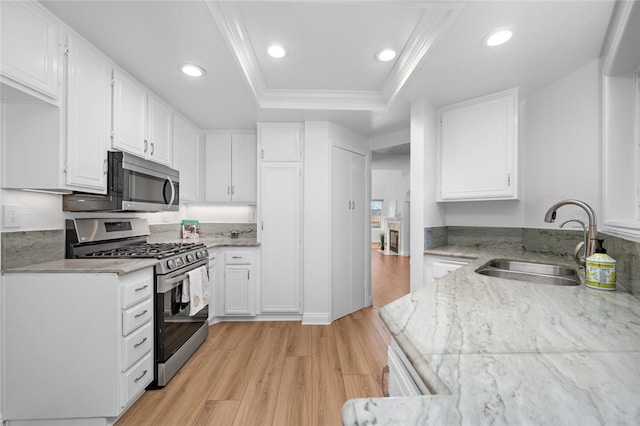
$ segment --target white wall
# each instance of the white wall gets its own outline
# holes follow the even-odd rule
[[[305,123],[304,148],[304,227],[303,236],[304,306],[303,324],[327,324],[331,322],[331,231],[331,149],[334,144],[363,153],[367,153],[367,166],[370,167],[369,142],[362,136],[331,123],[310,121]],[[370,299],[370,241],[363,241],[363,248],[366,252],[366,280],[368,284],[367,295]],[[365,199],[369,199],[371,183],[367,182]]]
[[[475,226],[555,228],[565,219],[578,217],[585,218],[578,208],[568,206],[558,210],[558,218],[555,224],[546,224],[543,220],[546,209],[556,201],[566,198],[577,198],[590,204],[596,211],[600,212],[600,175],[601,159],[600,90],[599,61],[595,60],[551,85],[529,95],[521,101],[519,113],[519,139],[520,201],[499,201],[446,203],[446,224],[450,226]]]
[[[411,218],[410,225],[411,234],[410,249],[410,284],[411,292],[421,288],[424,281],[424,226],[444,226],[444,218],[441,206],[436,203],[435,171],[436,133],[436,110],[433,104],[424,97],[413,101],[411,105],[411,155],[410,164],[411,174],[410,181],[411,199],[410,214]]]

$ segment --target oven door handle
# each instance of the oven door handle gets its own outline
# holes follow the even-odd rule
[[[157,288],[157,293],[165,293],[172,289],[177,287],[181,281],[185,281],[188,277],[188,273],[184,273],[175,277],[167,279],[162,278],[158,281]]]

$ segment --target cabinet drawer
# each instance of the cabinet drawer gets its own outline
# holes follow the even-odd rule
[[[151,298],[127,310],[123,311],[123,336],[127,336],[132,332],[151,320],[153,311]]]
[[[131,399],[144,389],[153,379],[154,374],[153,369],[153,364],[152,354],[151,352],[129,370],[122,375],[122,395],[121,406],[123,407],[127,406]]]
[[[124,372],[137,362],[146,354],[150,352],[152,348],[153,338],[152,336],[153,332],[152,323],[150,322],[123,339],[122,352],[122,371]]]
[[[225,264],[253,264],[253,258],[252,253],[248,252],[233,252],[229,253],[225,253]]]
[[[151,296],[153,292],[153,275],[148,273],[136,276],[136,279],[123,285],[122,298],[122,305],[123,309],[127,309],[132,306]]]

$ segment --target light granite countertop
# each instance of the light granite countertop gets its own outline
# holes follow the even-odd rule
[[[603,424],[640,425],[640,300],[623,288],[613,292],[591,289],[583,285],[570,287],[529,283],[475,274],[474,270],[491,258],[503,257],[571,264],[567,259],[524,251],[483,249],[472,247],[446,247],[425,253],[452,256],[462,256],[473,259],[469,264],[426,286],[383,307],[379,314],[393,337],[422,378],[435,392],[434,396],[387,398],[366,398],[347,401],[343,407],[343,425],[475,425],[480,424],[503,425],[598,425]]]
[[[62,259],[16,267],[3,271],[4,274],[15,273],[111,273],[124,274],[148,267],[154,266],[159,261],[156,259],[144,259],[118,258],[116,259]],[[177,238],[169,239],[162,235],[160,236],[151,236],[146,240],[150,243],[169,242],[197,242],[204,243],[208,248],[223,247],[255,247],[260,245],[255,239],[247,238],[240,238],[236,239],[228,238],[200,238],[196,240],[185,240]]]
[[[129,259],[62,259],[18,267],[6,270],[3,274],[18,273],[108,273],[125,274],[149,267],[155,266],[158,261],[157,259]]]

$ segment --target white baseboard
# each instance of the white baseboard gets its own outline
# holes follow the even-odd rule
[[[332,321],[331,322],[331,317],[330,313],[326,312],[320,313],[303,313],[302,324],[305,325],[330,325]]]

